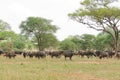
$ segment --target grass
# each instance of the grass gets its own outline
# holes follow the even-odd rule
[[[73,57],[73,61],[70,61],[69,58],[66,62],[63,57],[59,59],[54,58],[54,59],[49,58],[51,57],[44,58],[46,59],[41,59],[39,60],[35,58],[31,59],[27,58],[27,59],[22,58],[24,57],[18,56],[14,59],[9,59],[2,56],[0,56],[0,80],[119,80],[120,78],[120,60],[114,59],[105,59],[101,60],[96,58],[86,59],[88,58],[82,58],[75,56]]]

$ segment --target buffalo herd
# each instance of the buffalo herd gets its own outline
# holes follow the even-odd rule
[[[86,57],[89,58],[94,57],[98,57],[99,59],[108,58],[112,58],[115,54],[115,52],[111,51],[104,51],[90,50],[85,50],[87,51],[83,50],[76,51],[70,50],[59,50],[57,51],[20,51],[8,52],[0,51],[0,55],[3,55],[5,57],[10,58],[8,59],[14,58],[18,55],[24,56],[22,57],[25,58],[29,58],[27,57],[32,58],[34,57],[40,59],[40,58],[44,58],[48,56],[50,56],[52,58],[61,58],[59,57],[64,56],[65,60],[66,60],[68,57],[71,61],[73,56],[78,56],[82,58]]]

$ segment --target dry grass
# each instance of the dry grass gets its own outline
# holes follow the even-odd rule
[[[69,60],[65,61],[63,57],[59,59],[54,58],[54,59],[49,58],[51,57],[44,58],[46,59],[41,59],[39,60],[35,58],[31,59],[27,58],[27,59],[22,58],[24,57],[18,56],[14,59],[9,59],[2,56],[0,56],[0,80],[119,80],[120,78],[120,60],[114,59],[104,59],[102,60],[95,58],[88,59],[86,58],[81,59],[80,57],[74,56],[72,61]]]

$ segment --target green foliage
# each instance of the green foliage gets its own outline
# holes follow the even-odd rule
[[[58,48],[57,47],[59,43],[59,42],[56,37],[57,36],[52,35],[54,34],[49,33],[47,34],[45,34],[41,35],[42,38],[41,42],[39,46],[43,49],[50,48],[50,47],[56,49],[54,48]],[[33,43],[37,43],[38,45],[36,38],[35,37],[32,39]]]
[[[76,46],[77,47],[75,43],[71,41],[72,40],[68,38],[64,40],[60,43],[60,49],[65,50],[75,50]]]
[[[33,36],[34,34],[36,36],[40,34],[49,33],[56,32],[56,31],[58,28],[54,25],[51,24],[51,20],[43,19],[45,18],[35,17],[31,17],[27,18],[27,20],[22,22],[20,26],[20,29],[23,31],[20,33],[25,34],[26,34],[30,36],[32,34]],[[27,33],[31,33],[31,34],[29,34]]]
[[[82,0],[80,4],[83,6],[85,6],[85,9],[93,9],[94,8],[95,9],[103,7],[108,7],[108,5],[116,1],[119,1],[117,0],[83,0],[83,2]]]
[[[1,32],[0,33],[0,37],[6,40],[16,39],[14,38],[16,38],[16,34],[12,31],[3,31]]]
[[[71,36],[71,40],[76,46],[75,45],[75,50],[80,50],[81,48],[81,43],[80,36],[78,35],[74,36]]]
[[[11,28],[9,24],[8,23],[1,20],[0,21],[0,33],[2,31],[11,30]]]
[[[119,42],[119,34],[120,32],[118,27],[120,26],[119,23],[120,25],[120,8],[111,6],[110,4],[118,0],[83,0],[81,3],[82,7],[78,10],[73,13],[69,14],[69,17],[72,19],[77,21],[78,22],[86,25],[90,28],[94,29],[98,31],[103,31],[109,34],[112,38],[114,43],[113,48],[115,51],[116,56],[118,54]]]
[[[32,50],[36,48],[35,44],[29,40],[27,40],[25,44],[25,48],[23,49],[28,50]]]
[[[12,40],[14,49],[17,50],[23,50],[24,49],[26,44],[26,40],[24,36],[20,35],[16,35],[16,38]]]
[[[113,50],[114,49],[113,45],[114,47],[114,42],[112,37],[108,34],[103,32],[100,33],[96,36],[89,34],[84,34],[80,36],[76,35],[77,36],[70,36],[61,42],[60,43],[59,48],[63,50],[104,50],[102,51],[107,50]]]
[[[89,49],[94,49],[95,36],[93,35],[88,34],[84,34],[80,36],[76,35],[77,36],[70,36],[60,43],[60,49],[67,50],[82,50],[80,49],[84,50]]]
[[[26,41],[25,37],[15,33],[12,31],[3,31],[1,32],[0,33],[0,37],[4,39],[4,41],[3,39],[0,43],[1,48],[5,51],[6,51],[10,50],[9,48],[8,50],[9,46],[9,43],[11,43],[11,49],[12,50],[21,50],[25,48],[25,41]]]
[[[88,49],[94,49],[94,46],[95,36],[90,34],[84,34],[80,36],[81,40],[80,38],[81,48],[81,49],[85,50]]]
[[[112,1],[114,0],[83,0],[81,3],[81,5],[84,7],[82,7],[73,13],[69,14],[69,16],[70,18],[79,22],[87,25],[91,28],[98,30],[104,30],[105,32],[106,28],[107,27],[113,28],[111,27],[115,26],[116,27],[119,21],[118,21],[120,18],[120,9],[117,7],[112,7],[108,5],[115,1],[116,0]]]
[[[95,45],[96,46],[95,49],[100,50],[114,50],[114,46],[113,48],[114,44],[114,40],[113,39],[109,34],[102,32],[103,33],[99,33],[96,38]]]
[[[5,42],[0,42],[0,50],[7,51],[9,51],[8,42],[4,41]]]
[[[20,33],[27,35],[31,38],[35,37],[37,39],[35,39],[37,43],[39,50],[43,50],[43,49],[48,47],[48,44],[49,46],[51,42],[51,46],[54,41],[54,44],[57,40],[53,34],[54,33],[57,31],[58,27],[56,27],[56,26],[51,24],[51,22],[53,21],[49,20],[39,17],[30,17],[28,18],[27,19],[27,20],[22,22],[20,26],[20,29],[23,31]]]

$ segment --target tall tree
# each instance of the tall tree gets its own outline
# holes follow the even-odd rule
[[[80,9],[73,13],[69,14],[69,15],[71,18],[72,19],[79,22],[80,23],[87,25],[91,28],[92,28],[98,31],[102,31],[106,32],[112,36],[114,42],[114,46],[116,55],[118,54],[117,50],[118,52],[119,42],[119,37],[120,29],[119,31],[120,24],[119,26],[120,22],[120,9],[117,7],[110,6],[110,4],[118,0],[83,0],[81,3],[82,7]],[[109,31],[107,28],[108,26],[110,29]]]
[[[44,42],[45,45],[47,43],[43,41],[47,41],[46,40],[46,39],[50,40],[48,39],[50,38],[44,38],[45,36],[48,37],[50,33],[51,34],[53,35],[53,33],[55,33],[57,31],[58,27],[55,27],[57,26],[51,24],[51,22],[53,21],[49,20],[39,17],[30,17],[28,18],[26,19],[28,20],[23,21],[20,26],[20,29],[23,31],[21,33],[25,34],[31,37],[35,37],[37,41],[37,43],[39,50],[43,50],[42,45],[44,44],[41,42]]]
[[[42,37],[41,43],[40,48],[41,46],[41,50],[46,49],[52,48],[53,49],[57,49],[57,47],[59,43],[59,42],[56,37],[55,35],[51,34],[44,34],[40,37]],[[34,37],[32,40],[33,43],[37,43],[37,39]]]

